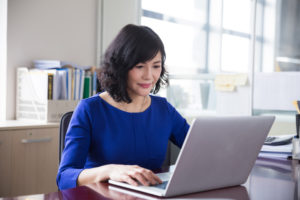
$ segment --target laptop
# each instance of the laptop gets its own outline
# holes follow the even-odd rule
[[[239,185],[245,183],[249,175],[264,142],[268,134],[275,119],[274,116],[226,116],[222,117],[200,117],[193,120],[173,169],[169,172],[157,174],[164,183],[152,186],[133,186],[123,182],[109,180],[110,184],[115,185],[145,193],[163,197],[167,197],[180,195]]]

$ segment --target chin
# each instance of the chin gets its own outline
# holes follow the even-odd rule
[[[143,96],[144,97],[149,95],[152,89],[152,87],[150,88],[145,89],[137,88],[133,89],[135,90],[131,90],[131,93],[138,96]]]
[[[149,92],[147,93],[143,93],[139,95],[142,96],[144,97],[149,95],[151,93]]]
[[[149,95],[151,90],[147,91],[142,91],[138,93],[140,97],[141,96],[145,96]]]

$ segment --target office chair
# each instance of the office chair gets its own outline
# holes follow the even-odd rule
[[[74,111],[72,111],[65,113],[62,117],[60,123],[60,129],[59,133],[60,131],[59,146],[59,164],[61,160],[61,156],[65,146],[65,136],[68,129],[69,123],[71,119],[73,112]]]

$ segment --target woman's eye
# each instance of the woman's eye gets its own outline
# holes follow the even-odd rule
[[[162,66],[158,65],[155,65],[154,68],[160,68]]]
[[[140,69],[140,68],[144,67],[141,65],[137,65],[136,68]]]

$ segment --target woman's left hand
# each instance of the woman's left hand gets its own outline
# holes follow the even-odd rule
[[[117,181],[125,182],[129,184],[137,186],[139,183],[145,186],[160,184],[162,183],[162,182],[159,177],[155,175],[152,171],[141,167],[137,165],[109,165],[109,171],[108,173],[109,179]]]

